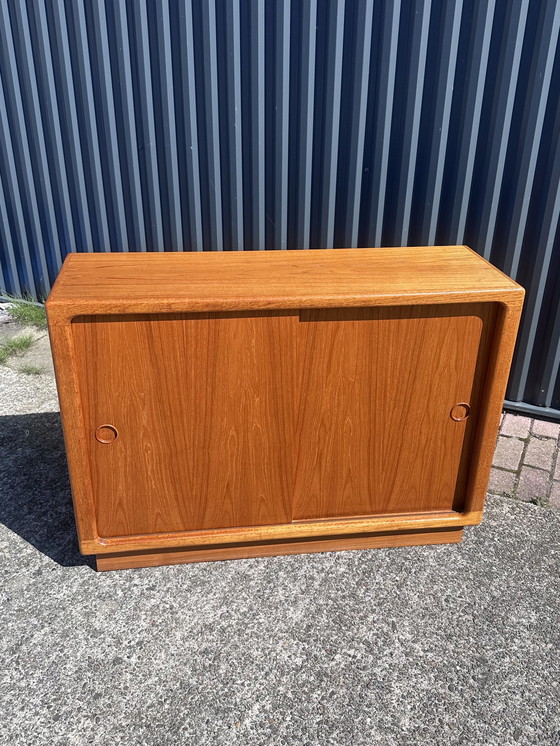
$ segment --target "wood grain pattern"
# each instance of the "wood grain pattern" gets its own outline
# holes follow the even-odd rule
[[[80,381],[71,323],[52,325],[47,308],[48,327],[63,428],[63,433],[70,476],[72,498],[80,549],[85,555],[94,553],[90,548],[99,544],[99,537],[96,524],[94,499],[88,450],[88,435],[84,426],[82,402],[80,392]]]
[[[478,417],[479,423],[470,459],[468,481],[462,509],[467,513],[483,510],[494,453],[505,394],[521,316],[523,292],[518,299],[510,304],[500,304],[496,322],[494,336],[489,352],[489,361],[485,372],[481,372],[478,382],[481,388]]]
[[[398,248],[309,250],[258,252],[222,252],[74,254],[69,255],[49,297],[48,304],[50,324],[59,323],[78,314],[109,313],[147,313],[265,309],[289,309],[434,303],[520,300],[524,292],[516,283],[465,246]]]
[[[152,316],[78,317],[73,325],[88,442],[99,535],[107,537],[290,522],[293,487],[293,405],[295,394],[297,316],[284,312],[254,314],[212,314]],[[119,432],[118,438],[108,445],[97,441],[96,428],[110,422]]]
[[[523,299],[524,290],[465,246],[435,248],[143,255],[84,255],[69,257],[46,303],[81,552],[100,555],[161,553],[162,558],[192,552],[247,551],[247,543],[263,545],[264,555],[274,546],[371,535],[454,530],[481,521],[486,488]],[[469,419],[443,426],[438,401],[455,397],[472,405]],[[94,432],[102,425],[114,425],[118,436],[110,444],[97,441]]]
[[[300,367],[303,373],[296,440],[298,453],[293,514],[296,520],[342,516],[450,510],[465,486],[456,484],[466,430],[473,427],[477,417],[456,423],[449,415],[456,402],[470,402],[474,414],[477,402],[470,401],[481,338],[492,333],[487,323],[493,304],[306,311],[301,313],[305,355]]]
[[[454,403],[470,399],[479,345],[491,304],[315,311],[274,313],[77,317],[73,327],[84,405],[98,532],[104,538],[217,528],[280,524],[303,520],[449,510],[463,497],[464,484],[456,484],[464,436],[477,417],[457,424],[449,415]],[[119,435],[112,443],[100,442],[99,427],[109,422]]]
[[[287,524],[275,524],[250,527],[238,527],[122,537],[99,537],[94,541],[80,543],[81,551],[86,554],[108,554],[116,552],[153,550],[157,548],[168,548],[190,546],[205,547],[218,544],[229,544],[237,542],[251,542],[266,543],[272,541],[324,537],[335,535],[346,536],[361,534],[385,532],[407,532],[412,530],[443,529],[477,525],[482,520],[482,513],[470,511],[466,513],[451,511],[442,511],[438,513],[411,513],[399,515],[385,515],[292,522]]]
[[[129,552],[100,555],[96,557],[97,569],[103,571],[213,561],[311,553],[409,546],[459,543],[462,539],[463,529],[459,528],[430,531],[412,531],[395,534],[387,533],[346,537],[331,537],[324,539],[217,546],[201,549],[189,547],[164,551],[158,550],[150,552]]]

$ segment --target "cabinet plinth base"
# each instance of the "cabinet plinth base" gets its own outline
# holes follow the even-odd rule
[[[96,556],[98,570],[102,571],[202,562],[321,552],[422,545],[454,543],[461,543],[463,528],[453,528],[416,530],[347,536],[338,536],[309,539],[217,545],[212,545],[202,548],[198,546],[189,548],[156,549],[151,551],[110,553]]]

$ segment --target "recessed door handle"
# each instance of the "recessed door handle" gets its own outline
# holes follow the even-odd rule
[[[461,402],[454,405],[450,413],[451,418],[456,422],[460,422],[465,420],[469,417],[471,409],[469,403]]]
[[[109,444],[113,442],[118,436],[118,432],[117,428],[110,424],[105,424],[98,427],[95,432],[95,437],[97,441],[103,444]]]

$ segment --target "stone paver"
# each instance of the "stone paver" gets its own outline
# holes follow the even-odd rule
[[[557,439],[560,434],[560,424],[534,419],[531,431],[534,435]]]
[[[499,436],[494,458],[494,465],[505,469],[516,470],[519,468],[521,458],[525,445],[524,441],[514,438],[510,438]]]
[[[543,439],[531,438],[528,444],[526,452],[524,456],[524,463],[528,465],[537,467],[550,471],[553,464],[553,460],[556,449],[556,441],[549,439]]]
[[[550,505],[555,508],[560,509],[560,483],[554,482],[551,489],[550,496]]]
[[[489,492],[496,494],[508,496],[513,496],[517,474],[512,471],[508,471],[494,467],[491,471],[489,486]]]
[[[516,493],[516,497],[527,502],[546,501],[548,497],[550,480],[549,473],[543,470],[529,466],[523,466],[520,472],[519,481]]]
[[[526,502],[545,504],[560,511],[560,423],[549,422],[511,413],[504,413],[501,418],[499,434],[488,489],[491,494],[510,496]]]
[[[531,419],[527,417],[519,415],[515,415],[510,413],[506,413],[503,419],[501,430],[502,435],[519,437],[522,438],[527,438],[530,433]]]

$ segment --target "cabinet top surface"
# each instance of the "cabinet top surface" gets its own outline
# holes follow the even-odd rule
[[[221,311],[251,309],[285,309],[307,307],[386,305],[490,300],[521,304],[523,291],[520,286],[466,246],[442,246],[435,247],[225,252],[71,254],[67,258],[47,302],[50,321],[86,313],[109,313],[183,311]]]

